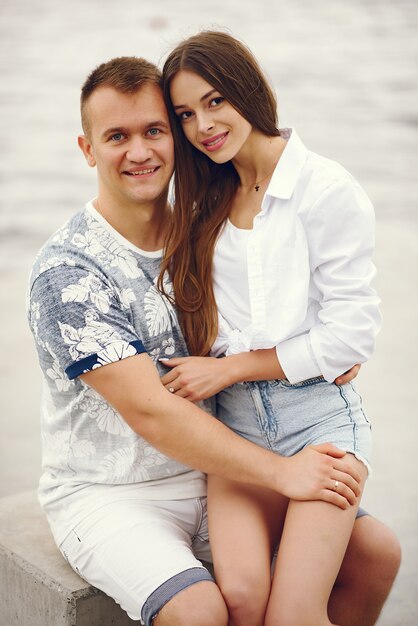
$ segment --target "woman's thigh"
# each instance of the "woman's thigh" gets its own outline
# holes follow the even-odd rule
[[[270,571],[272,556],[281,534],[288,502],[287,498],[270,490],[231,481],[215,476],[208,476],[208,503],[209,533],[216,578],[222,589],[222,584],[234,579],[248,576],[257,583],[270,586]]]

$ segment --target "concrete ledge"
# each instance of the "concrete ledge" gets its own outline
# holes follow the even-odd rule
[[[72,570],[55,545],[47,522],[37,500],[36,491],[0,499],[0,626],[127,626],[135,624],[116,603],[102,592],[89,585]]]

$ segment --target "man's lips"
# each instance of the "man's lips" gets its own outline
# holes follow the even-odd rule
[[[154,166],[156,167],[151,167],[126,170],[123,173],[129,176],[136,177],[142,177],[151,175],[156,172],[159,168],[161,166]]]
[[[227,131],[228,132],[221,133],[212,137],[201,142],[208,151],[213,151],[218,149],[223,146],[228,136],[229,132]]]

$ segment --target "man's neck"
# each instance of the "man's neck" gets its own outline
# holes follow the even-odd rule
[[[171,218],[171,210],[169,206],[165,195],[159,199],[151,203],[132,205],[128,207],[122,207],[111,205],[99,196],[93,203],[97,211],[105,218],[108,223],[126,239],[139,248],[146,251],[153,251],[160,250],[164,247],[166,235]]]

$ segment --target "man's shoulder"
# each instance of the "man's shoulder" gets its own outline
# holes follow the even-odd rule
[[[33,263],[30,279],[30,283],[33,283],[37,277],[49,269],[63,265],[72,266],[76,266],[78,262],[79,250],[75,244],[74,239],[75,235],[86,230],[86,209],[81,209],[51,235],[43,245],[39,251]]]

